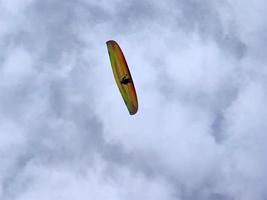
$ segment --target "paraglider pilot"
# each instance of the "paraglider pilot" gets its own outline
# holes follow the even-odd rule
[[[132,83],[132,80],[127,76],[129,75],[125,75],[120,82],[122,83],[120,84],[125,84],[125,85],[129,83]]]

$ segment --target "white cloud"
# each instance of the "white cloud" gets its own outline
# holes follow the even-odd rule
[[[266,135],[266,76],[264,8],[264,1],[255,1],[251,4],[241,1],[227,1],[215,2],[207,0],[200,3],[194,0],[182,1],[112,1],[114,2],[77,0],[67,2],[30,0],[20,1],[15,0],[0,2],[0,51],[0,109],[1,113],[0,132],[0,154],[2,159],[0,166],[0,198],[4,200],[19,199],[156,199],[200,199],[266,199]],[[110,39],[116,39],[123,49],[134,79],[139,99],[139,110],[136,116],[130,116],[116,87],[109,61],[105,42]]]

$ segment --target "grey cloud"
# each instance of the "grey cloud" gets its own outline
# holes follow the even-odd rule
[[[219,11],[220,7],[228,6],[226,2],[215,2],[207,0],[199,2],[197,1],[191,0],[189,1],[177,1],[177,8],[180,9],[183,14],[181,19],[178,18],[178,25],[181,24],[186,29],[190,31],[198,31],[204,39],[209,39],[206,37],[210,37],[214,38],[219,45],[226,50],[229,51],[229,55],[234,55],[239,58],[242,58],[246,52],[247,47],[245,43],[240,39],[238,34],[236,31],[236,25],[234,20],[230,20],[225,23],[231,24],[226,31],[223,26],[223,22],[220,15]],[[226,10],[226,12],[231,12],[231,10]],[[226,15],[229,13],[222,13]]]

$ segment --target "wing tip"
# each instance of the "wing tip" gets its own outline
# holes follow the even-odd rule
[[[135,115],[137,113],[138,109],[139,108],[137,108],[133,110],[129,110],[129,114],[131,115]]]
[[[130,112],[130,115],[134,115],[138,112]]]
[[[118,43],[114,40],[109,40],[107,41],[106,42],[107,45],[113,45]]]

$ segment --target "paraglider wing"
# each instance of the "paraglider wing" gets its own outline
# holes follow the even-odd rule
[[[128,66],[122,51],[117,42],[116,42],[112,40],[106,42],[110,59],[111,64],[114,77],[120,92],[122,96],[130,114],[130,115],[134,115],[137,112],[138,108],[138,102],[136,93],[132,77],[129,70]]]

